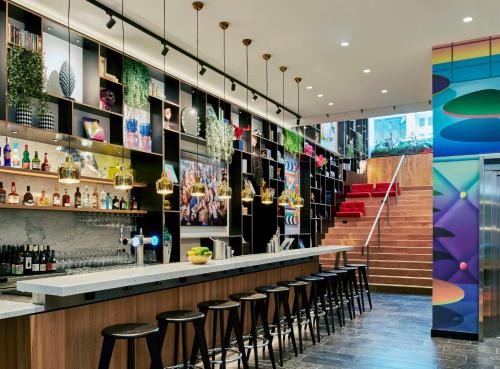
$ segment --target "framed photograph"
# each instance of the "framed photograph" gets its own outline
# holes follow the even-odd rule
[[[164,166],[164,171],[170,180],[174,183],[179,183],[178,179],[173,166],[170,164],[165,163]]]

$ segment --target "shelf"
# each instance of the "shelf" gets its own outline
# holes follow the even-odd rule
[[[0,166],[0,173],[14,175],[34,177],[50,179],[57,180],[59,176],[54,172],[49,172],[16,168],[10,167]],[[107,185],[113,185],[114,181],[109,179],[105,179],[89,177],[82,176],[80,179],[80,183],[87,183]],[[138,182],[134,183],[134,187],[147,187],[147,183]]]
[[[179,210],[163,209],[164,212],[169,213],[179,213]]]
[[[176,103],[170,101],[166,99],[163,100],[163,101],[168,104],[173,106],[180,107],[180,105]]]
[[[123,86],[123,84],[119,82],[115,81],[111,79],[106,78],[101,76],[100,79],[107,82],[114,84],[118,86]]]
[[[83,213],[98,213],[119,214],[142,215],[147,214],[147,211],[139,210],[111,210],[103,209],[83,208],[65,207],[43,206],[34,206],[14,205],[10,205],[0,204],[0,209],[6,209],[27,210],[50,211],[76,212]]]
[[[62,100],[65,101],[69,102],[73,104],[80,110],[85,110],[90,113],[94,113],[98,115],[112,115],[120,117],[123,117],[123,114],[114,112],[112,111],[105,110],[95,106],[67,98],[62,96],[58,96],[51,94],[46,94],[50,97],[49,98]],[[107,80],[106,80],[112,83],[114,82]]]

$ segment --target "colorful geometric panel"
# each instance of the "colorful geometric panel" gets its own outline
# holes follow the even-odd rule
[[[468,60],[482,57],[489,56],[490,50],[490,39],[485,39],[472,42],[468,42],[460,44],[455,44],[453,47],[453,61],[457,61]]]
[[[471,118],[493,118],[500,117],[500,90],[492,89],[484,89],[463,95],[452,100],[447,103],[443,107],[445,114],[456,117]]]
[[[290,199],[289,203],[285,208],[285,225],[298,225],[300,212],[297,208],[293,207],[297,198],[300,194],[300,177],[298,169],[298,162],[296,157],[291,155],[285,154],[285,190],[287,190]]]
[[[454,284],[444,281],[437,279],[433,279],[433,290],[432,303],[434,306],[439,305],[446,305],[454,303],[459,301],[464,298],[464,292],[461,288]]]
[[[434,48],[432,51],[432,61],[433,65],[448,63],[452,61],[452,47],[450,46],[445,46],[447,47],[442,47]]]
[[[435,95],[442,92],[448,88],[450,84],[450,80],[447,78],[443,76],[437,75],[433,75],[433,95]]]

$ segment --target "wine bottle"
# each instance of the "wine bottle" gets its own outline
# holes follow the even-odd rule
[[[22,162],[22,168],[25,169],[30,169],[31,165],[31,161],[29,155],[28,146],[29,145],[25,144],[25,148],[23,153]]]
[[[112,200],[112,209],[115,210],[119,210],[120,208],[120,201],[117,197],[116,194]]]
[[[41,166],[41,170],[44,171],[50,171],[51,167],[51,166],[48,160],[48,155],[49,154],[45,153],[43,162]]]
[[[62,203],[63,207],[70,207],[71,199],[69,194],[68,193],[68,189],[65,189],[64,195],[62,197]]]
[[[11,187],[11,192],[8,194],[7,199],[7,203],[10,205],[18,205],[19,203],[20,198],[18,193],[16,191],[16,187],[15,182],[12,182]]]
[[[32,170],[41,170],[41,160],[40,160],[38,155],[38,151],[35,151],[35,154],[31,164]]]
[[[11,165],[11,148],[9,143],[9,139],[10,138],[6,137],[4,149],[3,148],[4,154],[4,166],[6,166],[10,167]]]
[[[24,257],[24,274],[28,275],[31,274],[32,274],[32,253],[29,245],[26,246],[26,251]]]
[[[82,196],[80,192],[79,188],[78,186],[74,195],[74,204],[75,208],[81,208],[82,206]]]
[[[37,246],[36,250],[34,245],[33,247],[32,258],[32,273],[35,274],[39,273],[40,271],[40,266],[38,256],[39,258],[39,247]]]
[[[27,186],[27,190],[23,197],[23,201],[22,204],[26,206],[33,206],[34,204],[34,200],[33,196],[30,191],[30,186]]]
[[[61,206],[61,196],[59,192],[57,187],[55,187],[55,192],[53,194],[53,206]]]
[[[92,195],[92,208],[97,209],[99,208],[99,194],[97,190],[97,186],[95,186],[94,189],[94,191]]]

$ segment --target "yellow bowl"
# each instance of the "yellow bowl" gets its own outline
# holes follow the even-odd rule
[[[188,256],[188,260],[192,263],[195,264],[199,264],[199,265],[207,263],[212,257],[212,256],[194,255],[190,256]]]

